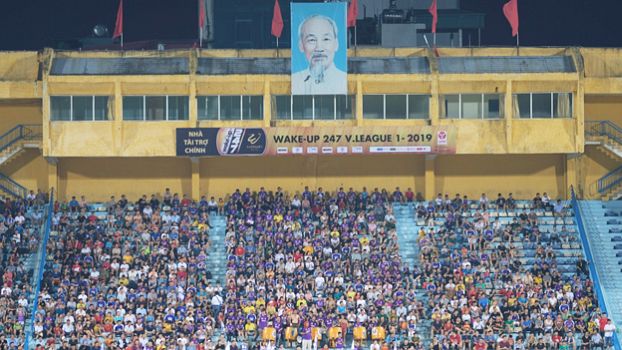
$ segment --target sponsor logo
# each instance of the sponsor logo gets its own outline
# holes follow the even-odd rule
[[[288,152],[288,147],[278,147],[277,150],[277,154],[287,154]]]
[[[224,136],[220,145],[220,149],[221,153],[226,155],[235,154],[239,153],[240,147],[242,146],[242,142],[245,131],[245,129],[239,128],[227,128],[222,130]]]
[[[341,146],[337,147],[337,153],[339,154],[343,154],[348,153],[348,147],[346,146]]]
[[[307,147],[307,154],[317,154],[318,152],[318,147]]]
[[[352,149],[352,153],[363,153],[363,147],[361,146],[353,146]]]
[[[295,154],[303,154],[304,152],[304,148],[302,147],[292,147],[292,153]]]
[[[437,144],[440,145],[447,145],[448,143],[448,136],[446,131],[445,130],[441,130],[437,132]]]
[[[322,153],[325,154],[332,154],[333,152],[333,147],[322,147]]]

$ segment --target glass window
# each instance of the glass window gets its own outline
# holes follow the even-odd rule
[[[456,119],[460,118],[460,95],[444,95],[444,103],[443,105],[444,109],[444,113],[441,113],[442,116],[446,118],[454,118]]]
[[[108,120],[109,118],[109,97],[107,96],[95,96],[94,119],[99,121]]]
[[[384,95],[363,95],[363,114],[365,119],[384,119]]]
[[[353,119],[353,106],[355,103],[355,95],[336,95],[336,119]]]
[[[145,96],[145,110],[146,108],[145,120],[152,121],[159,121],[166,120],[166,96]]]
[[[335,119],[335,100],[334,96],[328,95],[314,96],[314,119],[319,120],[331,120]]]
[[[51,116],[51,120],[56,121],[67,121],[71,120],[71,96],[51,96],[50,99]]]
[[[553,116],[556,118],[568,118],[572,117],[572,93],[553,93]]]
[[[242,120],[263,120],[263,96],[242,96],[243,109],[242,110]]]
[[[429,113],[429,96],[425,95],[408,95],[408,119],[428,119]]]
[[[241,115],[240,96],[220,96],[220,120],[241,120]]]
[[[385,119],[406,119],[406,105],[407,95],[385,95]]]
[[[300,120],[313,120],[313,95],[292,95],[293,111],[293,119]]]
[[[482,94],[461,94],[462,102],[462,119],[478,119],[482,117]]]
[[[279,95],[274,97],[274,101],[276,105],[276,116],[277,120],[288,120],[292,119],[291,114],[291,95]]]
[[[189,108],[188,104],[189,98],[188,96],[168,96],[168,120],[188,120],[189,118],[188,108]]]
[[[72,120],[77,121],[82,121],[93,120],[93,96],[73,96],[73,107],[72,105],[73,111]]]
[[[218,120],[218,96],[201,96],[197,97],[198,103],[198,120]]]
[[[540,93],[536,94],[532,94],[532,118],[552,118],[551,109],[551,94],[547,93],[543,94]]]
[[[515,117],[518,115],[519,118],[531,118],[531,110],[530,94],[516,94],[514,98],[514,104],[513,108]]]
[[[502,117],[504,112],[503,103],[503,95],[491,94],[487,94],[483,95],[484,102],[483,109],[484,113],[483,118],[486,119],[498,119]]]
[[[143,105],[144,97],[142,96],[124,96],[123,99],[123,120],[144,120],[144,103]]]

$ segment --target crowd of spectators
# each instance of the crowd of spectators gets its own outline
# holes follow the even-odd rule
[[[435,200],[417,205],[417,220],[426,223],[419,232],[420,266],[414,273],[418,282],[429,294],[428,308],[432,322],[431,349],[595,349],[612,342],[612,323],[599,309],[592,282],[587,273],[586,262],[578,255],[575,272],[564,275],[557,263],[558,254],[571,246],[576,237],[568,231],[563,218],[570,213],[564,202],[551,200],[545,193],[536,195],[526,208],[520,209],[511,194],[506,198],[500,193],[496,200],[489,200],[484,193],[479,200],[471,201],[465,196],[456,195],[453,199],[439,195]],[[554,220],[552,226],[540,231],[545,213]],[[527,251],[535,252],[529,264],[524,263]]]
[[[48,197],[42,192],[36,193],[32,192],[23,200],[13,200],[9,198],[4,198],[0,200],[0,293],[0,347],[4,349],[16,349],[23,345],[27,321],[30,316],[31,308],[30,301],[32,297],[33,266],[29,266],[27,262],[32,260],[32,255],[36,254],[42,231],[43,205]]]

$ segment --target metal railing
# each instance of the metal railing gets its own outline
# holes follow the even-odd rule
[[[4,174],[0,173],[0,189],[6,193],[16,198],[25,198],[28,193],[28,189],[16,182],[12,179]]]
[[[598,274],[594,264],[593,256],[582,218],[580,207],[573,188],[571,186],[571,201],[574,214],[581,240],[582,249],[587,260],[590,274],[594,284],[594,290],[596,294],[600,308],[609,315],[607,311],[607,306],[603,291],[602,290]],[[613,341],[615,350],[622,350],[617,333],[618,332],[614,332]]]
[[[14,127],[6,132],[0,136],[0,152],[5,150],[17,142],[21,140],[42,140],[42,125],[30,124],[21,124]]]
[[[622,127],[621,127],[610,121],[606,120],[607,121],[585,121],[585,134],[589,140],[589,138],[603,137],[607,137],[611,140],[616,142],[620,145],[622,145]]]
[[[25,340],[24,349],[28,350],[35,347],[32,338],[33,338],[36,315],[38,310],[39,298],[41,286],[41,282],[43,279],[43,274],[45,269],[46,257],[46,251],[51,229],[51,219],[54,214],[53,210],[54,206],[54,191],[52,190],[49,197],[49,201],[45,211],[45,222],[44,226],[43,239],[40,241],[37,253],[37,264],[34,271],[33,276],[35,287],[30,323],[29,327],[25,331]]]
[[[586,139],[590,140],[594,140],[601,137],[604,137],[622,147],[622,128],[611,121],[587,121],[585,124],[585,131]],[[601,195],[605,195],[612,189],[622,183],[622,166],[621,166],[606,174],[597,181],[597,190]]]

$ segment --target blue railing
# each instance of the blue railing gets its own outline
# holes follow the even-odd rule
[[[38,256],[37,266],[35,270],[34,278],[36,279],[36,284],[34,293],[33,304],[31,315],[30,325],[27,330],[26,328],[24,349],[29,350],[29,347],[32,342],[32,338],[34,333],[34,328],[36,316],[38,309],[40,291],[44,273],[46,260],[46,251],[51,229],[51,219],[54,214],[53,210],[54,206],[54,193],[52,189],[50,193],[49,200],[45,213],[45,221],[43,237],[38,248]]]
[[[601,289],[601,286],[598,274],[594,265],[594,262],[591,250],[583,222],[580,212],[580,208],[573,188],[571,187],[572,206],[574,213],[575,220],[577,224],[580,235],[583,251],[588,263],[589,270],[594,284],[594,290],[595,290],[600,308],[609,315],[603,293]],[[613,341],[615,350],[622,350],[616,331],[614,333]]]
[[[5,175],[0,173],[0,189],[7,193],[16,198],[25,198],[29,191],[23,186],[13,180],[9,177]]]
[[[0,153],[17,142],[21,140],[42,140],[42,125],[28,124],[21,124],[14,127],[6,132],[0,136]]]
[[[586,136],[591,137],[607,137],[612,140],[622,145],[622,128],[614,123],[608,120],[606,121],[585,121],[585,132]]]
[[[597,187],[599,193],[604,194],[611,189],[622,183],[622,165],[602,177],[597,181]]]

